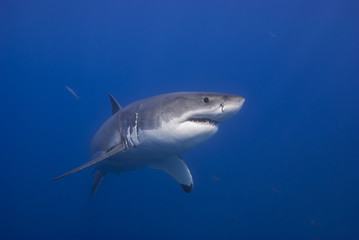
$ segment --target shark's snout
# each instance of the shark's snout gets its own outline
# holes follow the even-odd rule
[[[245,99],[244,97],[233,95],[229,95],[231,96],[226,96],[223,98],[223,102],[220,103],[219,107],[221,111],[221,113],[213,117],[214,118],[213,120],[220,122],[224,121],[232,117],[240,110],[244,103]]]
[[[238,96],[237,96],[236,100],[238,103],[238,111],[241,109],[245,101],[245,98]]]

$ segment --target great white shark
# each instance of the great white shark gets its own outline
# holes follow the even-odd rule
[[[193,180],[190,171],[180,155],[184,152],[198,145],[211,137],[217,132],[219,124],[235,115],[241,108],[245,100],[243,97],[231,94],[204,92],[175,92],[156,96],[137,101],[122,108],[113,96],[109,95],[112,106],[112,116],[101,126],[92,139],[90,150],[91,161],[53,179],[54,181],[92,165],[95,173],[91,196],[93,196],[107,173],[120,174],[124,172],[147,167],[164,171],[180,184],[186,193],[192,192]]]

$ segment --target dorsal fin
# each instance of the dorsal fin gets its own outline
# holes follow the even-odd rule
[[[111,100],[112,110],[112,115],[113,115],[121,109],[121,106],[120,105],[114,97],[110,94],[109,93],[110,102]]]

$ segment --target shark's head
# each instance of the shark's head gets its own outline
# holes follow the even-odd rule
[[[172,119],[180,123],[184,123],[194,125],[192,126],[196,128],[204,126],[213,127],[218,127],[218,124],[232,117],[239,111],[243,104],[245,100],[243,97],[238,96],[229,94],[213,93],[183,93],[182,97],[175,97],[173,102],[169,102],[169,106],[174,107],[175,104],[178,109],[178,117],[172,117]]]
[[[175,145],[183,147],[184,150],[191,148],[213,136],[217,132],[219,124],[235,115],[241,108],[245,100],[244,98],[236,95],[219,93],[195,92],[181,92],[168,94],[158,96],[152,99],[151,103],[157,106],[155,111],[157,116],[156,121],[162,123],[155,128],[154,138],[169,145]]]

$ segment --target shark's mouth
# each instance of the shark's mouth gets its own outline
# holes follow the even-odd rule
[[[196,123],[210,125],[214,125],[214,126],[218,124],[218,122],[211,119],[205,118],[189,118],[187,121],[195,122]]]

